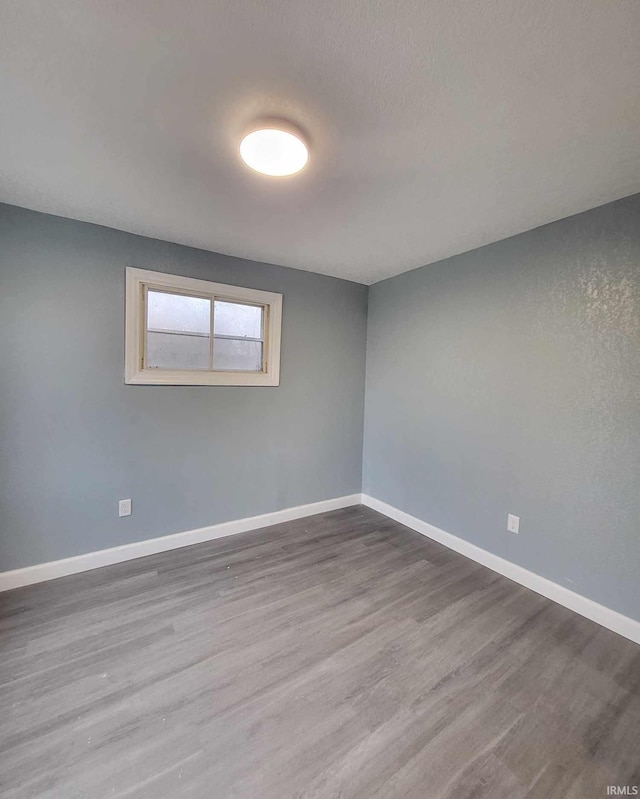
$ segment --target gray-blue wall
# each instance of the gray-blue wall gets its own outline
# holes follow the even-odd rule
[[[0,571],[360,491],[363,418],[367,288],[361,285],[296,270],[245,261],[11,207],[0,205]],[[129,265],[284,293],[281,384],[279,388],[124,386],[123,379],[125,266]],[[133,498],[133,516],[121,520],[117,515],[117,499]]]
[[[638,195],[376,284],[370,289],[369,304],[363,489],[366,493],[634,618],[640,618],[640,199]],[[522,516],[519,536],[506,532],[507,511]]]
[[[0,205],[0,571],[359,491],[361,483],[367,289],[360,285],[298,271],[236,259]],[[370,288],[363,491],[630,616],[640,619],[640,196],[636,196],[377,284]],[[280,388],[124,386],[123,379],[124,268],[127,264],[285,293]],[[133,497],[133,517],[117,519],[117,499]],[[520,536],[505,532],[507,511],[522,516]]]

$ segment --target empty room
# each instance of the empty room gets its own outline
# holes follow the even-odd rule
[[[587,799],[640,795],[640,2],[636,0],[315,0],[0,0],[0,797],[14,799]]]

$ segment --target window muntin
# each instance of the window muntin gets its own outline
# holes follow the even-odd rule
[[[279,385],[279,354],[282,295],[132,268],[128,268],[127,275],[126,383],[213,385]]]

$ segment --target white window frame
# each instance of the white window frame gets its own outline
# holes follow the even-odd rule
[[[215,385],[238,386],[279,386],[282,303],[282,294],[234,286],[131,267],[126,268],[125,349],[125,383],[149,385]],[[212,325],[210,333],[213,339],[213,299],[259,305],[264,307],[264,329],[263,372],[144,368],[146,316],[146,296],[149,289],[182,292],[211,299]]]

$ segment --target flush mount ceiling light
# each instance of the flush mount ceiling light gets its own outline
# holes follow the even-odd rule
[[[308,148],[302,132],[292,124],[284,120],[270,119],[256,123],[244,137],[240,145],[240,154],[244,162],[253,170],[271,176],[285,176],[292,175],[303,169],[308,160]]]

